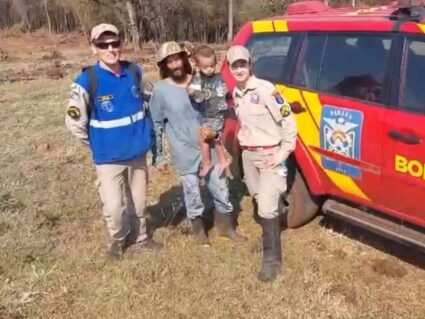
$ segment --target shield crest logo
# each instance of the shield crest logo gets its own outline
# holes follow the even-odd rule
[[[361,140],[363,121],[363,113],[360,111],[336,107],[328,105],[323,105],[320,129],[320,147],[325,150],[350,158],[360,160],[361,158]],[[357,179],[361,178],[361,169],[343,162],[332,159],[322,155],[322,163],[323,167]]]

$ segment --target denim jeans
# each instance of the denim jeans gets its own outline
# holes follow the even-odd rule
[[[205,178],[209,192],[212,195],[215,208],[218,212],[225,214],[233,212],[233,206],[229,199],[229,192],[226,177],[218,175],[220,169],[219,165],[215,165],[208,175]],[[200,186],[200,177],[195,173],[191,174],[181,175],[185,204],[188,218],[193,219],[203,214],[205,207],[204,203],[202,202]]]

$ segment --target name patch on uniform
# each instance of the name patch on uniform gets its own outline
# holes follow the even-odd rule
[[[78,120],[80,118],[81,114],[79,108],[75,106],[70,106],[67,111],[68,116],[75,120]]]
[[[258,93],[255,92],[251,94],[251,103],[255,104],[259,104],[260,102],[260,97]]]
[[[275,91],[272,95],[273,95],[275,100],[277,104],[281,105],[284,104],[284,100],[282,96],[279,92]]]
[[[361,160],[361,142],[363,118],[363,113],[359,111],[324,105],[323,107],[320,128],[320,147],[325,150],[351,158]],[[361,169],[343,162],[335,160],[322,156],[322,164],[324,168],[335,171],[354,178],[361,178]]]
[[[102,103],[102,102],[109,101],[113,100],[114,98],[115,97],[111,94],[107,95],[100,96],[98,97],[98,101]]]

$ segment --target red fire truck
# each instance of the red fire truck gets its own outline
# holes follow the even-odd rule
[[[290,161],[289,190],[287,198],[287,227],[302,226],[321,211],[402,242],[425,247],[425,185],[425,7],[420,4],[400,3],[364,9],[344,8],[331,8],[319,1],[305,1],[289,5],[284,15],[248,22],[238,32],[233,43],[246,46],[251,51],[253,71],[257,77],[271,81],[290,103],[298,125],[298,137],[296,149]],[[228,117],[226,122],[224,135],[227,149],[233,154],[235,164],[241,154],[236,138],[238,123],[236,118]],[[235,86],[229,71],[227,63],[223,63],[222,72],[231,89]]]

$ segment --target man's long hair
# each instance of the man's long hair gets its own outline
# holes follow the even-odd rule
[[[160,78],[163,79],[170,77],[171,74],[169,69],[166,64],[166,59],[160,63],[159,68]],[[180,56],[183,62],[183,67],[186,74],[192,74],[193,71],[187,55],[186,53],[181,53]]]

